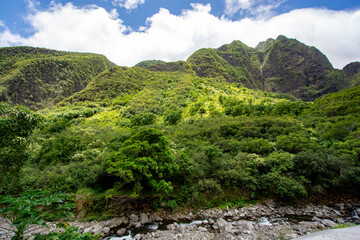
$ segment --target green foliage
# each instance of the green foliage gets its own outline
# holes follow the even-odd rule
[[[169,147],[169,140],[165,137],[161,131],[155,129],[149,128],[140,131],[134,134],[127,140],[123,142],[122,146],[118,151],[110,153],[106,160],[107,167],[107,171],[111,174],[118,176],[122,179],[121,185],[132,184],[132,196],[138,196],[143,190],[152,190],[156,192],[167,193],[171,192],[173,188],[169,178],[177,168],[177,166],[174,162],[174,157]]]
[[[180,122],[180,121],[182,117],[182,111],[180,110],[169,110],[164,113],[164,121],[169,124],[174,125]]]
[[[22,240],[27,229],[33,224],[46,226],[44,219],[45,220],[50,220],[45,217],[50,216],[49,213],[51,213],[52,220],[54,220],[71,215],[68,211],[74,208],[74,204],[66,201],[69,197],[68,195],[59,193],[52,194],[45,191],[27,191],[29,192],[24,192],[18,196],[0,196],[0,204],[3,206],[0,210],[0,215],[11,223],[13,229],[12,229],[15,234],[12,239],[17,240]]]
[[[16,188],[20,169],[26,161],[28,157],[27,149],[29,145],[28,137],[32,132],[44,119],[42,116],[29,110],[29,109],[23,106],[12,107],[5,103],[0,103],[0,179],[1,183],[14,181],[15,187]],[[4,191],[3,184],[0,184],[0,192]]]
[[[70,239],[73,240],[97,240],[101,238],[100,234],[96,235],[94,235],[90,233],[80,233],[78,232],[78,228],[73,226],[66,226],[63,231],[45,234],[37,234],[34,239],[35,240],[66,240]]]
[[[193,54],[186,62],[160,63],[144,67],[114,67],[106,70],[92,79],[82,79],[89,83],[83,90],[42,111],[49,119],[42,128],[31,135],[31,144],[26,143],[26,159],[19,168],[19,186],[21,190],[42,188],[54,191],[67,191],[77,193],[76,202],[82,216],[91,219],[99,215],[113,195],[154,195],[166,203],[169,210],[189,204],[211,207],[241,205],[243,197],[247,199],[268,197],[291,201],[313,194],[349,193],[355,196],[360,194],[360,154],[358,100],[358,87],[329,95],[310,103],[300,101],[293,96],[308,100],[339,88],[346,88],[348,82],[340,84],[343,78],[357,78],[357,67],[333,71],[327,60],[315,49],[301,44],[294,40],[280,37],[266,43],[258,49],[252,49],[237,41],[216,49],[202,49]],[[46,75],[45,65],[70,64],[67,57],[78,59],[81,63],[84,55],[57,55],[49,62],[36,60],[20,51],[13,63],[7,62],[5,71],[8,75],[17,58],[39,64]],[[2,181],[4,192],[11,188],[11,181]],[[244,88],[264,89],[280,92],[274,93]],[[29,76],[36,76],[35,69],[29,68]],[[3,90],[1,85],[0,96],[8,97]],[[34,51],[34,55],[46,53]]]
[[[142,113],[144,114],[139,114],[135,115],[130,119],[132,127],[133,126],[142,126],[149,125],[154,123],[156,118],[156,115],[152,113]]]
[[[94,54],[61,52],[52,50],[26,47],[13,47],[11,48],[0,48],[0,76],[2,80],[0,82],[0,89],[3,88],[1,101],[6,101],[15,104],[21,104],[36,109],[44,108],[53,105],[76,92],[82,90],[91,80],[94,77],[106,69],[114,65],[103,56]]]

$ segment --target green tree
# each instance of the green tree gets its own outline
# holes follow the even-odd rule
[[[170,110],[166,112],[165,111],[164,120],[165,122],[170,124],[173,125],[177,124],[181,119],[182,115],[182,114],[181,110]]]
[[[107,170],[108,173],[116,175],[122,179],[121,185],[130,184],[132,187],[132,196],[138,196],[145,187],[156,192],[167,193],[172,191],[172,185],[169,179],[179,167],[174,162],[174,156],[169,146],[169,141],[162,132],[156,129],[150,128],[139,131],[136,133],[123,143],[119,151],[113,152],[106,158]]]
[[[0,183],[7,183],[12,182],[16,188],[20,169],[28,157],[27,151],[26,151],[29,144],[28,138],[32,131],[45,119],[40,115],[35,113],[23,106],[12,107],[5,103],[0,103]],[[0,192],[5,190],[3,186],[0,185]]]

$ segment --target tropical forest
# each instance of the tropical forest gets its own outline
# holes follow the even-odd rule
[[[295,39],[280,36],[260,43],[254,49],[237,40],[216,49],[209,48],[199,49],[184,61],[168,62],[156,60],[145,60],[132,67],[117,66],[102,55],[89,53],[77,53],[29,47],[0,47],[0,239],[110,239],[291,239],[323,228],[358,224],[359,205],[347,203],[360,201],[360,62],[349,63],[342,69],[335,69],[324,54],[314,47],[308,46]],[[267,231],[255,225],[265,216],[269,219],[279,217],[296,218],[296,224],[269,223]]]

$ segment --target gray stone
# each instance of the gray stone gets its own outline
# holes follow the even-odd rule
[[[110,228],[108,227],[104,227],[102,230],[103,233],[105,234],[109,234],[110,230]]]
[[[84,233],[91,233],[92,229],[92,227],[87,227],[89,228],[85,228],[83,232]]]
[[[236,226],[242,231],[252,231],[254,228],[254,224],[252,222],[243,220],[238,221],[236,222]]]
[[[184,234],[186,229],[185,225],[180,225],[176,228],[176,232],[174,233],[179,234]]]
[[[220,231],[220,232],[225,233],[232,232],[232,225],[222,218],[218,218],[216,222],[216,224],[217,226]]]
[[[341,218],[337,218],[336,221],[340,224],[345,224],[345,221]]]
[[[139,222],[138,221],[135,225],[136,230],[137,229],[141,227],[143,225]]]
[[[333,228],[334,227],[338,225],[334,222],[328,219],[324,219],[320,222],[327,227]]]
[[[297,234],[293,233],[291,234],[289,234],[287,235],[288,239],[295,239],[299,236]]]
[[[142,238],[141,234],[136,234],[134,238],[136,239],[134,240],[138,240],[142,239]]]
[[[312,218],[312,221],[316,222],[320,222],[323,221],[319,218],[315,216]]]
[[[210,225],[214,224],[214,221],[211,217],[209,220],[208,218],[208,222]]]
[[[100,233],[101,233],[103,228],[100,226],[98,226],[92,230],[92,233],[96,235]]]
[[[137,215],[133,214],[131,214],[129,218],[130,218],[130,222],[138,222],[139,221],[139,217]]]
[[[176,228],[177,227],[173,224],[169,224],[167,227],[168,230],[174,231]]]
[[[122,236],[126,233],[127,229],[126,228],[123,228],[119,229],[116,233],[116,235],[120,237],[121,236]]]
[[[199,227],[198,230],[202,232],[207,232],[207,229],[204,227]]]
[[[145,224],[149,223],[149,219],[147,214],[143,213],[141,213],[140,216],[140,222],[141,224]]]

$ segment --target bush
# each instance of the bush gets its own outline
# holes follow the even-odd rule
[[[134,116],[130,118],[131,124],[133,126],[142,126],[149,125],[154,123],[156,118],[156,115],[152,113],[142,113],[144,114],[140,114],[134,115]]]
[[[164,117],[164,121],[169,124],[174,125],[176,124],[181,120],[182,114],[181,110],[170,110],[166,112],[165,111]]]

